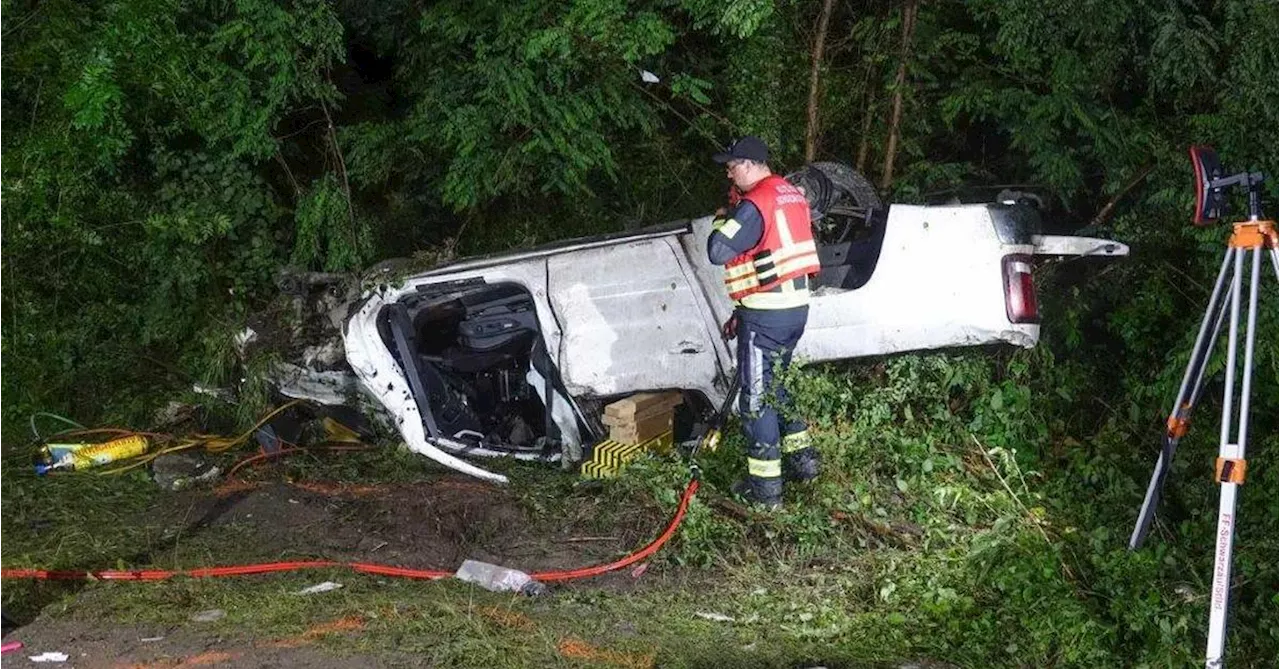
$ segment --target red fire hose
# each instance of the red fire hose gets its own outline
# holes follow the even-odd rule
[[[177,576],[199,578],[227,577],[313,569],[348,568],[355,572],[394,577],[420,579],[437,579],[452,576],[450,571],[408,568],[372,563],[315,560],[306,561],[276,562],[176,570],[145,569],[141,570],[110,570],[90,571],[7,568],[0,569],[0,579],[75,580],[161,581]],[[700,484],[695,477],[685,488],[675,513],[663,533],[642,549],[611,563],[575,569],[531,573],[530,577],[541,582],[559,582],[591,577],[621,569],[652,556],[674,535],[685,515],[689,504]]]

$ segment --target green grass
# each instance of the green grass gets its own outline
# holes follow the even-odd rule
[[[901,658],[910,651],[905,636],[889,634],[893,625],[866,613],[864,606],[811,609],[789,599],[791,571],[757,573],[745,555],[702,568],[701,551],[733,548],[724,535],[740,539],[745,532],[737,524],[727,527],[698,499],[691,513],[692,540],[684,550],[669,550],[637,583],[600,587],[590,582],[556,587],[552,595],[535,599],[486,592],[461,583],[403,581],[334,570],[229,579],[176,579],[164,582],[71,584],[6,581],[4,588],[5,610],[23,619],[42,606],[45,615],[76,620],[182,625],[196,611],[220,607],[229,613],[211,629],[263,639],[294,637],[317,623],[356,615],[366,624],[356,638],[320,639],[332,653],[413,653],[441,665],[532,666],[570,663],[558,646],[576,639],[619,661],[656,657],[662,666],[789,665],[804,658],[859,666]],[[148,507],[165,500],[141,472],[113,478],[81,475],[35,479],[6,466],[6,502],[21,499],[24,512],[6,521],[6,566],[42,566],[66,568],[138,567],[145,564],[115,560],[122,555],[145,555],[152,566],[183,567],[260,559],[243,528],[233,524],[206,528],[174,545],[164,542],[166,527],[139,521]],[[522,505],[553,519],[575,515],[572,505],[594,500],[601,530],[617,524],[647,503],[650,507],[643,515],[655,534],[670,510],[648,500],[650,486],[663,486],[670,507],[684,475],[678,463],[654,461],[637,466],[634,477],[613,483],[583,486],[568,474],[527,465],[499,465],[516,481]],[[422,458],[391,450],[319,459],[297,458],[264,474],[298,480],[361,482],[411,481],[439,471]],[[855,591],[856,575],[830,573],[819,587],[829,597]],[[344,583],[342,590],[308,598],[289,594],[324,579]],[[697,617],[698,612],[731,615],[736,622],[714,622]],[[497,610],[518,613],[521,625],[495,616]],[[784,528],[796,518],[786,515],[765,522]],[[76,498],[111,502],[73,505]],[[831,635],[837,629],[840,643],[833,646]],[[810,590],[807,584],[796,583],[796,591]]]
[[[606,666],[653,657],[658,666],[877,666],[921,658],[964,666],[1185,666],[1202,653],[1214,490],[1177,473],[1168,517],[1189,513],[1136,554],[1122,549],[1146,472],[1125,464],[1134,434],[1119,421],[1105,421],[1094,431],[1045,420],[1040,399],[1016,356],[1003,370],[984,357],[935,355],[910,357],[850,370],[816,368],[794,381],[797,395],[826,461],[826,475],[815,484],[789,489],[782,513],[741,518],[724,510],[722,491],[742,472],[742,440],[732,428],[721,450],[700,456],[705,482],[678,534],[639,580],[615,577],[555,587],[549,596],[534,599],[491,593],[461,583],[400,581],[338,570],[233,579],[69,585],[4,582],[6,613],[178,625],[199,609],[222,608],[229,613],[215,629],[259,639],[287,638],[325,621],[354,616],[365,622],[361,632],[317,639],[327,653],[411,653],[435,664],[483,666]],[[121,556],[147,556],[150,564],[187,567],[257,559],[251,533],[236,524],[205,528],[173,544],[145,512],[166,499],[144,476],[35,478],[22,470],[17,449],[7,449],[3,473],[5,566],[112,567]],[[564,524],[603,533],[630,527],[637,546],[658,532],[674,508],[688,472],[676,459],[638,460],[619,480],[587,484],[555,468],[508,462],[487,463],[511,476],[519,503],[549,537]],[[1275,658],[1275,546],[1262,493],[1275,489],[1275,473],[1262,471],[1247,493],[1237,545],[1237,607],[1228,650],[1234,666],[1268,666]],[[362,454],[295,458],[249,475],[301,481],[412,482],[441,473],[426,459],[390,447]],[[325,579],[342,582],[343,590],[306,598],[288,594]],[[594,659],[566,657],[561,645],[578,641],[599,651]],[[1256,446],[1256,453],[1275,452],[1274,436]],[[705,621],[698,612],[730,616],[733,622]],[[1194,438],[1186,448],[1207,448]]]
[[[258,637],[285,638],[302,634],[311,624],[358,616],[366,625],[355,641],[334,642],[335,651],[352,642],[351,650],[366,652],[408,652],[443,666],[544,666],[565,661],[557,645],[572,638],[605,650],[637,656],[656,656],[660,666],[787,666],[805,660],[861,666],[898,658],[910,650],[904,622],[864,613],[842,614],[838,637],[821,615],[786,600],[785,591],[771,593],[758,586],[745,591],[735,586],[682,585],[676,580],[628,594],[571,586],[537,599],[488,592],[455,582],[417,583],[319,572],[232,581],[183,581],[162,585],[102,584],[65,610],[63,615],[179,625],[194,611],[217,608],[228,612],[215,629],[234,635],[253,629]],[[290,593],[324,579],[338,580],[346,585],[342,590],[304,598]],[[729,613],[736,621],[718,622],[697,617],[698,612]],[[498,611],[519,614],[509,618]]]

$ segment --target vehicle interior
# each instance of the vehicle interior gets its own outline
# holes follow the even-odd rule
[[[561,431],[543,399],[550,395],[571,403],[542,339],[532,296],[524,287],[513,283],[488,284],[478,280],[429,286],[385,308],[378,324],[383,340],[406,372],[428,434],[494,450],[558,453]]]

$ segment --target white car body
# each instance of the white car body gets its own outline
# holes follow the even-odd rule
[[[409,379],[377,325],[386,307],[435,291],[447,296],[481,285],[516,284],[531,296],[540,339],[557,367],[567,403],[552,403],[564,440],[586,442],[573,417],[582,413],[576,401],[652,390],[677,389],[699,392],[714,405],[723,399],[735,367],[732,343],[720,340],[720,326],[733,311],[722,285],[722,268],[709,263],[705,249],[712,218],[706,217],[658,230],[562,244],[549,248],[456,262],[368,292],[344,325],[345,356],[362,390],[393,417],[409,448],[460,472],[500,482],[506,479],[462,458],[459,454],[550,458],[495,449],[446,434],[431,434]],[[817,362],[949,347],[1005,343],[1032,348],[1040,337],[1039,323],[1011,321],[1006,293],[1008,259],[1038,254],[1124,256],[1129,252],[1123,244],[1090,238],[1037,236],[1029,229],[1010,229],[1002,205],[891,206],[883,223],[883,240],[869,278],[853,289],[819,287],[812,297],[808,327],[795,353],[800,361]]]

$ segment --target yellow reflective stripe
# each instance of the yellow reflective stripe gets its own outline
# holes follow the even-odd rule
[[[761,292],[748,295],[742,298],[740,303],[743,307],[764,310],[792,308],[807,305],[811,299],[808,289],[800,291],[778,293],[772,292]]]
[[[731,240],[742,228],[742,224],[731,218],[723,221],[720,225],[716,226],[717,230]]]
[[[757,279],[753,276],[731,282],[726,281],[726,289],[731,293],[736,293],[742,290],[755,287],[760,285]]]
[[[727,278],[738,278],[746,275],[755,273],[755,267],[750,263],[744,263],[740,265],[733,265],[725,267],[725,274]]]
[[[779,249],[773,252],[773,255],[786,257],[808,252],[816,252],[816,244],[812,239],[807,241],[798,243],[786,244]]]
[[[758,272],[759,279],[763,282],[767,282],[776,276],[784,276],[789,273],[811,266],[816,266],[820,264],[816,255],[811,255],[793,259],[775,266],[771,269],[764,271]]]
[[[797,257],[775,266],[774,274],[785,275],[789,273],[812,265],[814,266],[819,265],[818,255],[814,254]],[[763,279],[764,274],[760,273]]]
[[[783,453],[792,453],[811,447],[811,440],[807,430],[793,434],[784,436],[782,440],[781,449]]]
[[[809,241],[783,248],[775,251],[767,252],[754,259],[754,263],[757,268],[763,265],[773,264],[774,266],[780,265],[794,258],[806,255],[815,255],[815,263],[816,261],[816,245],[811,241]],[[765,270],[765,274],[769,270]]]
[[[784,248],[793,244],[793,240],[791,232],[783,209],[777,209],[775,212],[775,225],[778,232],[781,243]]]
[[[781,459],[769,460],[760,460],[748,457],[747,461],[748,467],[748,471],[751,476],[765,478],[776,478],[781,477],[782,473]]]

